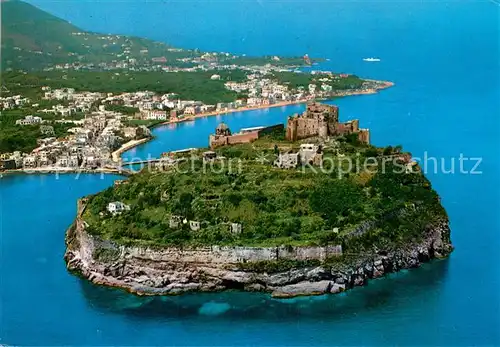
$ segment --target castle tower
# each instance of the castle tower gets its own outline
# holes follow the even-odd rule
[[[353,120],[352,121],[352,132],[359,132],[359,120],[357,119]]]
[[[369,129],[359,129],[358,136],[359,141],[366,144],[370,144],[370,133]]]
[[[231,132],[228,126],[224,123],[221,123],[217,126],[216,131],[216,135],[229,136],[231,135]]]
[[[295,141],[298,139],[297,130],[298,125],[297,120],[298,115],[294,115],[294,116],[288,118],[287,122],[286,131],[286,139],[289,141]]]
[[[331,116],[329,117],[331,117],[330,121],[337,123],[338,123],[339,119],[339,107],[335,105],[331,105],[333,106],[330,106]]]
[[[320,116],[320,117],[318,129],[318,136],[322,138],[324,138],[328,137],[328,124],[326,120],[325,121],[325,116]]]

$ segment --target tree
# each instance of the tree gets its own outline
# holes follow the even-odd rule
[[[192,209],[191,204],[193,200],[193,197],[191,193],[187,192],[182,192],[184,193],[181,193],[174,207],[174,209],[175,213],[179,214],[184,217],[189,218],[193,217],[192,216]]]
[[[384,148],[383,155],[391,155],[393,151],[393,147],[392,146],[388,146]]]

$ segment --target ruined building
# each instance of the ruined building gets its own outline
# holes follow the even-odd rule
[[[274,161],[273,165],[279,168],[290,169],[295,168],[300,165],[305,165],[309,164],[318,166],[321,165],[323,158],[322,147],[314,144],[301,144],[299,152],[294,153],[290,152],[283,153],[279,153],[278,158]]]
[[[359,120],[353,120],[343,123],[339,123],[339,110],[338,106],[322,104],[315,102],[311,102],[307,104],[306,111],[300,115],[296,114],[288,118],[286,130],[286,138],[290,141],[294,141],[310,137],[318,136],[325,138],[329,136],[340,136],[355,133],[357,132],[360,142],[369,144],[370,140],[370,134],[368,129],[359,129]]]

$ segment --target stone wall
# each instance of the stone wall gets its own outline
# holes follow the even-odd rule
[[[161,262],[201,263],[206,264],[235,264],[243,262],[275,261],[280,259],[299,260],[324,260],[329,257],[342,255],[342,247],[338,244],[337,246],[317,247],[267,247],[263,248],[253,247],[222,247],[216,246],[192,249],[168,248],[160,250],[147,249],[143,248],[122,248],[123,256],[127,256]]]
[[[313,118],[301,118],[297,116],[295,117],[290,117],[287,122],[287,129],[286,136],[287,140],[291,141],[295,141],[306,138],[316,136],[322,134],[327,135],[327,128],[325,124],[317,119]]]
[[[251,132],[243,134],[235,134],[227,137],[227,144],[229,145],[247,143],[257,140],[259,138],[259,134],[258,131],[253,131],[255,132]]]
[[[210,148],[214,148],[227,145],[227,136],[219,135],[210,135],[209,138],[209,144]]]
[[[359,133],[358,134],[359,141],[363,143],[370,144],[370,130],[368,129],[360,129]]]
[[[334,132],[339,135],[352,134],[350,133],[358,132],[359,130],[359,120],[354,120],[344,123],[338,123]]]
[[[342,249],[341,245],[321,247],[229,247],[213,246],[188,249],[170,247],[170,248],[157,249],[144,247],[129,247],[121,246],[109,241],[104,241],[85,232],[84,222],[78,220],[77,225],[78,238],[81,249],[82,259],[86,262],[92,261],[92,254],[97,249],[105,249],[119,252],[121,258],[134,258],[156,262],[177,263],[194,263],[198,264],[202,263],[207,265],[234,264],[245,262],[272,261],[283,259],[296,260],[309,260],[313,259],[324,260],[329,257],[342,255]]]
[[[211,149],[221,146],[248,143],[252,142],[256,140],[260,137],[264,135],[268,134],[274,131],[280,130],[284,129],[282,124],[275,125],[266,127],[264,127],[261,129],[249,132],[243,133],[238,133],[230,135],[210,135],[209,140],[209,144]]]
[[[337,245],[321,247],[294,247],[290,246],[270,247],[245,247],[211,246],[192,248],[179,248],[171,247],[158,249],[154,248],[121,246],[109,240],[102,240],[89,234],[86,230],[86,223],[81,217],[85,209],[85,200],[78,201],[78,213],[71,236],[76,238],[80,254],[82,259],[85,263],[92,262],[94,252],[98,249],[112,250],[120,254],[120,258],[135,258],[157,262],[186,263],[221,264],[235,264],[243,262],[272,261],[281,259],[300,260],[309,260],[313,259],[324,260],[329,257],[342,255],[342,245]]]
[[[358,258],[329,265],[312,265],[275,271],[267,270],[267,264],[260,270],[242,267],[241,261],[254,261],[284,259],[323,259],[341,252],[340,246],[324,247],[275,247],[263,248],[241,247],[209,247],[194,249],[169,248],[160,250],[147,248],[118,246],[111,242],[100,240],[85,232],[85,222],[78,217],[74,224],[67,230],[65,259],[69,270],[75,271],[92,282],[98,284],[123,288],[134,293],[152,295],[175,295],[187,292],[200,291],[218,291],[230,289],[271,292],[274,297],[285,297],[331,293],[337,293],[366,283],[368,279],[379,277],[387,273],[418,266],[422,262],[447,256],[453,249],[450,240],[450,232],[447,220],[437,221],[422,230],[423,239],[417,244],[409,243],[400,249],[390,250],[384,252],[360,254]],[[406,211],[395,211],[398,215]],[[370,222],[364,228],[370,228]]]

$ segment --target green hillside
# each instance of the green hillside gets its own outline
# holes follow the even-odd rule
[[[200,55],[190,50],[172,51],[168,45],[139,38],[116,35],[108,35],[86,32],[65,21],[24,2],[15,0],[13,1],[3,1],[1,14],[2,22],[2,68],[38,69],[54,64],[71,63],[77,61],[84,63],[97,63],[134,59],[140,63],[149,62],[154,57],[165,57],[169,60]]]
[[[79,62],[88,69],[100,68],[105,69],[110,67],[98,65],[105,63],[121,63],[142,67],[159,63],[153,63],[153,58],[165,58],[159,64],[171,66],[193,66],[203,61],[203,52],[196,50],[177,49],[163,43],[141,38],[119,35],[110,35],[87,32],[30,4],[16,0],[1,1],[2,35],[1,39],[2,51],[2,70],[10,69],[39,70],[59,64]],[[260,65],[269,64],[283,66],[291,65],[296,66],[304,64],[302,57],[282,57],[278,60],[271,56],[261,57],[239,57],[218,53],[213,53],[209,56],[204,58],[208,61],[217,61],[225,64],[248,65]]]
[[[216,245],[258,246],[343,244],[344,252],[357,252],[370,249],[374,246],[384,249],[424,237],[426,226],[440,219],[447,219],[437,195],[421,172],[398,173],[398,165],[404,165],[399,159],[382,165],[384,153],[392,155],[392,148],[376,148],[359,143],[355,137],[348,136],[326,144],[323,148],[324,168],[308,166],[287,170],[271,166],[279,148],[298,152],[300,143],[285,141],[283,133],[276,133],[251,143],[222,147],[215,150],[221,160],[210,163],[203,162],[202,150],[178,155],[179,164],[164,171],[144,170],[123,183],[90,197],[83,217],[89,225],[88,231],[102,238],[112,240],[122,244],[139,244],[151,246],[185,246]],[[200,230],[192,232],[188,223],[172,228],[169,221],[173,215],[202,223]],[[106,214],[106,206],[112,201],[121,201],[130,206],[130,211],[117,215]],[[231,223],[241,223],[242,231],[236,234],[228,228]],[[358,159],[360,163],[371,162],[370,166],[348,166],[349,157],[351,164]]]
[[[73,36],[72,33],[81,31],[76,27],[67,22],[62,20],[31,5],[20,1],[4,1],[2,4],[2,44],[11,44],[20,48],[36,51],[40,51],[44,50],[65,53],[73,51],[83,53],[82,44],[81,40],[77,37]]]

